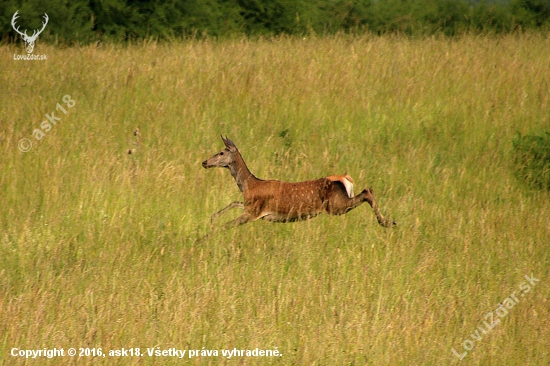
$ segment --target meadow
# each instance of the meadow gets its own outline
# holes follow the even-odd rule
[[[0,116],[0,365],[157,365],[164,364],[219,365],[548,365],[550,361],[550,199],[548,191],[531,189],[515,178],[511,143],[515,135],[550,130],[550,38],[538,33],[495,36],[428,37],[370,36],[291,37],[197,41],[66,47],[37,43],[34,53],[48,55],[45,61],[15,61],[13,55],[25,53],[22,46],[0,45],[0,97],[3,106]],[[356,191],[372,186],[382,212],[399,223],[393,230],[380,227],[367,204],[343,216],[322,215],[310,221],[282,224],[259,221],[199,239],[210,231],[210,215],[242,196],[227,170],[202,168],[201,162],[222,149],[221,133],[235,141],[251,171],[260,178],[299,181],[348,172],[355,179]],[[27,359],[12,355],[13,351],[64,348],[65,357]],[[280,356],[222,356],[222,350],[255,350],[277,350]],[[185,358],[148,356],[148,350],[188,350]],[[145,356],[108,356],[109,351],[136,349]],[[70,347],[88,349],[82,357],[65,355]],[[230,220],[240,213],[236,210],[219,220]],[[189,350],[199,351],[189,359]]]

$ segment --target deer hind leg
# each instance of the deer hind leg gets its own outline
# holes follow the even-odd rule
[[[329,199],[327,203],[327,212],[332,215],[340,215],[345,214],[365,202],[365,200],[362,193],[350,198],[343,194],[338,194],[332,195]]]
[[[215,213],[211,216],[211,224],[213,225],[215,221],[218,217],[222,215],[226,212],[234,208],[240,208],[244,210],[244,204],[245,203],[236,201],[234,202],[233,202],[221,210]]]
[[[384,227],[392,227],[396,225],[396,222],[389,218],[385,218],[381,213],[378,206],[376,199],[375,200],[373,189],[369,188],[362,191],[360,195],[364,195],[365,199],[371,206],[379,224]]]
[[[393,220],[385,218],[381,213],[373,193],[373,188],[365,189],[359,194],[353,197],[348,197],[345,191],[340,187],[334,186],[327,202],[327,213],[334,215],[340,215],[346,213],[360,205],[364,202],[368,202],[376,216],[378,223],[384,227],[391,227],[397,224]]]

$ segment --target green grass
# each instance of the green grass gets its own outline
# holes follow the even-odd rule
[[[80,358],[77,364],[174,364],[435,365],[460,363],[451,349],[464,353],[463,343],[483,322],[531,273],[541,281],[519,301],[490,333],[483,335],[461,362],[482,365],[538,365],[550,363],[549,258],[550,212],[548,191],[529,190],[514,177],[513,138],[549,129],[550,97],[549,87],[550,39],[540,34],[446,38],[357,37],[297,38],[195,42],[73,48],[57,48],[37,43],[35,53],[48,55],[47,61],[14,61],[11,55],[25,50],[1,45],[0,74],[2,103],[0,137],[0,365],[26,364],[24,359],[10,356],[11,349],[102,347],[103,352],[124,347],[195,349],[279,349],[283,357],[225,359],[221,357],[172,358],[152,357]],[[299,181],[348,172],[356,181],[356,191],[373,186],[383,213],[396,219],[397,229],[381,229],[366,204],[341,217],[324,215],[307,222],[273,224],[261,221],[215,234],[205,241],[197,241],[209,231],[210,215],[241,196],[227,170],[204,170],[199,163],[222,149],[221,133],[230,137],[240,149],[250,169],[260,178]],[[59,102],[68,111],[39,142],[32,135]],[[64,364],[75,360],[68,358],[29,360],[28,364]],[[17,147],[23,137],[33,141],[32,149],[24,154]],[[62,100],[68,94],[77,103],[70,109]]]

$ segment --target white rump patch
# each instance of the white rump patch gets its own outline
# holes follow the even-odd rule
[[[347,174],[343,175],[337,175],[329,176],[326,178],[332,181],[337,181],[341,182],[344,186],[346,190],[348,197],[351,198],[354,196],[354,192],[353,187],[354,187],[353,180],[351,176]]]
[[[354,188],[352,180],[349,180],[348,177],[350,178],[352,178],[347,175],[341,180],[345,187],[349,198],[352,198],[354,195]]]

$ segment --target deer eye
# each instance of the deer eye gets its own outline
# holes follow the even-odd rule
[[[224,153],[222,150],[222,153],[221,151],[219,155],[222,155],[223,157]]]

